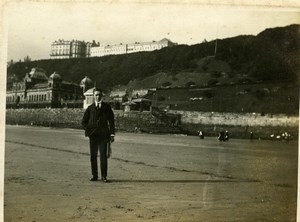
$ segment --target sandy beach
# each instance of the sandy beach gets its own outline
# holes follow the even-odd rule
[[[112,156],[109,160],[108,183],[88,181],[91,177],[88,144],[88,140],[81,130],[45,128],[41,127],[6,126],[4,216],[5,222],[16,221],[33,222],[52,221],[187,221],[296,221],[297,171],[297,140],[289,143],[268,141],[231,140],[223,144],[212,137],[201,140],[197,137],[178,135],[159,135],[120,133],[116,135]]]

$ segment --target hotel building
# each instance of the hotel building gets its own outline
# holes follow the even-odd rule
[[[70,41],[60,40],[56,40],[58,41],[54,41],[51,45],[51,51],[50,55],[52,59],[60,59],[79,58],[83,58],[90,57],[90,53],[91,47],[95,47],[100,45],[94,42],[96,41],[91,42],[93,43],[75,40]]]
[[[123,44],[121,43],[117,45],[108,45],[104,46],[102,45],[94,47],[91,47],[90,51],[91,55],[91,57],[99,57],[109,55],[127,54],[132,53],[146,51],[150,51],[159,50],[165,47],[171,47],[178,44],[172,42],[168,39],[165,38],[159,41],[145,42],[139,43],[139,42],[127,44]]]
[[[145,51],[150,51],[159,50],[166,47],[171,47],[178,44],[174,43],[168,39],[165,38],[159,41],[145,42],[140,43],[138,42],[127,44],[122,44],[122,43],[115,45],[100,45],[100,42],[96,43],[95,41],[91,42],[87,42],[75,40],[70,41],[60,40],[54,41],[51,45],[51,51],[50,55],[52,59],[62,59],[79,58],[96,57],[100,57],[108,55],[113,55],[126,54]]]

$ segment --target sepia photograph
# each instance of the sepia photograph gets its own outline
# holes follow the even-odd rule
[[[228,1],[136,1],[132,0],[108,1],[7,1],[1,5],[1,96],[2,148],[1,158],[2,164],[1,201],[3,208],[0,217],[4,222],[86,222],[112,221],[197,222],[251,222],[256,221],[279,222],[297,222],[298,168],[300,49],[300,4],[290,1],[285,5],[272,1],[232,4]]]

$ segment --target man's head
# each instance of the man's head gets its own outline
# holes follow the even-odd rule
[[[102,90],[99,88],[95,88],[93,94],[94,94],[94,98],[96,102],[100,102],[103,94],[102,95]]]

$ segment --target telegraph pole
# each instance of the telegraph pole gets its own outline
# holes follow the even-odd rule
[[[216,59],[217,49],[217,40],[216,38],[215,45],[214,56]]]

